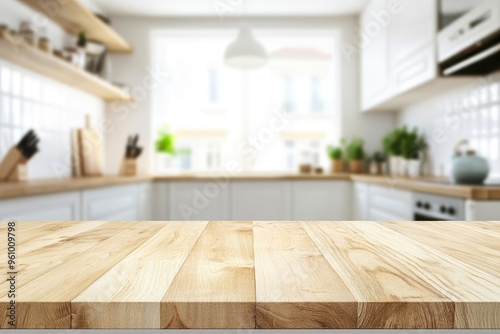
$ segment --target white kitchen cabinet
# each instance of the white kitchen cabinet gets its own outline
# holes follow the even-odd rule
[[[292,183],[287,181],[261,181],[257,182],[247,181],[231,182],[231,197],[232,201],[230,207],[230,220],[292,220]]]
[[[389,66],[391,70],[390,76],[393,81],[394,89],[393,94],[400,94],[412,88],[434,79],[438,76],[438,65],[436,53],[436,43],[438,27],[438,5],[436,0],[421,0],[417,1],[403,1],[399,15],[393,15],[393,20],[389,28],[389,47],[390,51]]]
[[[466,200],[465,205],[465,213],[467,221],[500,221],[500,201],[486,201]]]
[[[412,193],[409,191],[397,189],[389,187],[379,186],[373,184],[369,186],[369,205],[368,216],[369,220],[380,221],[413,221],[412,208]]]
[[[372,0],[365,8],[361,15],[360,23],[364,41],[361,54],[361,67],[362,105],[363,109],[367,109],[388,98],[391,91],[390,69],[389,66],[389,35],[387,25],[382,23],[379,18],[378,13],[387,10],[387,6],[388,0]]]
[[[364,221],[369,220],[369,189],[370,185],[365,183],[359,182],[355,182],[353,186],[353,214],[352,216],[354,220],[359,221]]]
[[[409,92],[414,89],[436,80],[440,77],[436,52],[436,42],[438,30],[438,0],[401,1],[387,0],[371,0],[361,15],[360,22],[361,31],[365,40],[365,46],[361,48],[361,65],[362,107],[363,111],[382,110],[387,107],[400,104],[418,99],[418,94]],[[390,103],[393,99],[395,103]]]
[[[148,221],[153,219],[153,184],[149,183],[142,183],[137,185],[138,203],[138,219],[144,221]]]
[[[0,201],[0,220],[42,221],[81,220],[80,201],[80,192],[67,192],[56,194],[18,198],[5,200]]]
[[[342,181],[335,180],[331,181],[296,181],[292,183],[293,188],[292,215],[292,220],[314,220],[323,221],[346,220],[350,220],[352,213],[351,201],[352,193],[352,186],[350,181]]]
[[[99,220],[103,221],[108,220],[112,221],[121,220],[138,220],[139,214],[138,187],[135,183],[134,185],[126,185],[87,190],[82,191],[82,216],[83,220]]]
[[[230,201],[229,194],[229,183],[219,184],[213,181],[207,181],[205,182],[170,182],[166,188],[168,193],[166,206],[168,207],[168,220],[175,220],[186,221],[193,220],[229,220],[229,205]]]

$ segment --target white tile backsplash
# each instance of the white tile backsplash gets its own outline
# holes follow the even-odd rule
[[[34,179],[70,176],[69,162],[71,153],[70,146],[70,129],[75,128],[81,128],[85,126],[85,114],[91,114],[95,123],[102,118],[105,108],[105,103],[100,99],[81,91],[0,60],[0,160],[11,147],[16,144],[22,135],[31,128],[35,129],[41,140],[39,147],[41,151],[29,162],[29,178]]]
[[[499,150],[500,134],[500,72],[486,77],[480,77],[473,86],[452,92],[444,92],[442,96],[414,105],[400,112],[398,119],[399,125],[406,124],[419,127],[425,133],[430,145],[430,159],[426,169],[426,174],[433,175],[445,175],[449,177],[454,146],[460,139],[468,139],[471,147],[490,161],[491,171],[490,178],[500,178],[500,154]]]

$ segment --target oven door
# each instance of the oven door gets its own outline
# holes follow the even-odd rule
[[[434,217],[433,216],[415,212],[413,218],[414,221],[450,221],[442,218]]]

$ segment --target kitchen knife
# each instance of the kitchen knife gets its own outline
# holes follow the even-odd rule
[[[141,155],[143,149],[142,147],[138,147],[135,149],[134,156],[133,158],[136,159]]]

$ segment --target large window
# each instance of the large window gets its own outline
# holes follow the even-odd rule
[[[336,41],[332,32],[303,35],[267,33],[256,31],[256,36],[265,47],[269,55],[269,62],[264,68],[250,71],[241,71],[227,67],[223,60],[226,48],[237,32],[223,33],[158,34],[153,38],[156,58],[153,65],[167,73],[168,78],[154,93],[154,113],[153,130],[155,134],[166,128],[174,134],[178,155],[173,160],[173,170],[194,171],[207,171],[224,169],[228,161],[237,162],[243,171],[296,171],[301,162],[309,162],[327,168],[326,145],[337,138],[336,125],[338,121],[337,57],[334,52]],[[172,160],[166,165],[160,154],[155,163],[157,173],[172,170]]]

